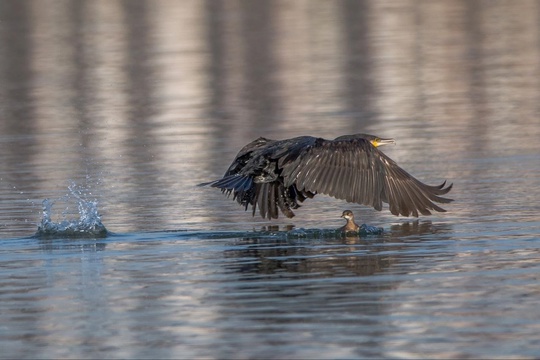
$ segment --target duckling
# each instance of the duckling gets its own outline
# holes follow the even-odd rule
[[[342,233],[354,232],[358,233],[360,229],[359,225],[355,223],[354,218],[353,212],[350,210],[346,210],[342,213],[341,217],[347,220],[347,221],[346,225],[345,225],[339,229]]]

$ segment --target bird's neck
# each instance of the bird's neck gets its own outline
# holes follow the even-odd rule
[[[345,226],[345,230],[348,231],[357,231],[359,230],[359,226],[355,223],[354,219],[347,219],[347,222]]]

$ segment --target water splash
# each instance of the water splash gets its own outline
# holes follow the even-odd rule
[[[357,236],[361,237],[369,235],[380,235],[384,233],[384,229],[380,227],[377,227],[365,224],[362,224],[358,232],[349,232],[345,234],[338,229],[306,229],[302,228],[290,230],[291,231],[286,232],[287,238],[324,238],[333,237]]]
[[[102,223],[100,215],[98,211],[98,204],[97,200],[90,200],[86,198],[92,193],[86,193],[84,188],[79,187],[73,181],[68,187],[69,193],[65,196],[57,200],[44,199],[42,203],[42,218],[37,231],[36,236],[41,237],[73,237],[77,238],[84,237],[103,237],[107,236],[108,231]],[[67,202],[75,201],[77,205],[77,213],[72,215],[69,214],[70,209],[68,205],[62,213],[63,220],[56,222],[52,219],[53,213],[53,205],[59,200],[63,200]],[[69,219],[66,217],[75,215],[79,217],[74,219]]]

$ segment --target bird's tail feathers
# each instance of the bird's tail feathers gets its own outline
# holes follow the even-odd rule
[[[251,188],[253,184],[253,180],[250,176],[246,176],[237,174],[233,175],[226,176],[221,179],[209,182],[198,184],[198,186],[209,186],[219,188],[223,190],[246,191]]]

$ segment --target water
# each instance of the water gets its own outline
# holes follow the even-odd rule
[[[6,358],[539,358],[540,188],[540,82],[539,3],[532,1],[485,2],[449,1],[299,1],[295,3],[234,1],[106,1],[0,1],[0,349]],[[382,149],[408,171],[427,183],[454,182],[446,213],[415,219],[393,217],[386,208],[381,212],[321,196],[306,201],[293,219],[265,220],[253,217],[218,190],[195,185],[221,176],[240,147],[260,136],[277,139],[310,134],[330,138],[357,131],[395,138],[398,145]],[[334,231],[344,224],[340,216],[344,209],[352,209],[361,223],[384,228],[384,233],[345,238]]]
[[[60,221],[55,221],[52,219],[53,215],[53,207],[56,201],[48,199],[43,200],[43,211],[41,221],[35,235],[39,238],[58,238],[65,237],[69,238],[86,237],[95,238],[104,237],[109,233],[101,221],[101,217],[98,210],[98,201],[87,199],[88,194],[73,182],[68,188],[69,192],[65,200],[75,200],[77,211],[76,218],[68,219],[65,218],[70,206],[68,206],[63,214],[64,219]]]

